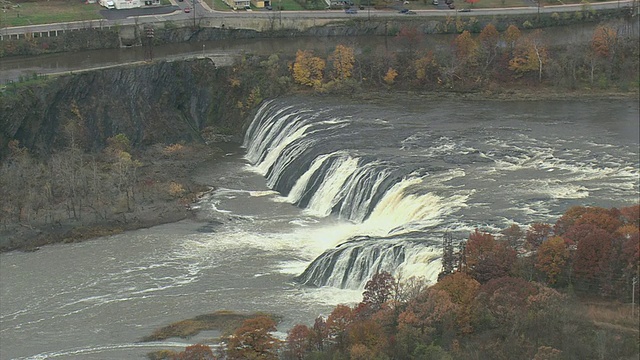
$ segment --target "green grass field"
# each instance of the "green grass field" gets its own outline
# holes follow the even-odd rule
[[[99,12],[102,8],[97,4],[85,4],[79,1],[59,1],[54,0],[45,2],[32,2],[17,4],[10,6],[6,6],[0,13],[0,27],[23,26],[28,25],[63,22],[101,19]]]

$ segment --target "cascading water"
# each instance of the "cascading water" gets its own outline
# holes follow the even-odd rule
[[[575,201],[588,197],[619,206],[615,201],[627,201],[629,191],[638,187],[634,145],[615,148],[600,145],[615,142],[597,126],[580,121],[596,110],[571,111],[580,127],[571,126],[570,133],[555,133],[566,117],[560,113],[554,115],[534,104],[502,104],[497,112],[489,105],[477,103],[443,109],[439,104],[421,104],[422,110],[409,111],[400,104],[390,104],[388,113],[380,104],[373,110],[367,104],[337,104],[292,99],[265,102],[259,109],[245,136],[246,157],[252,170],[266,177],[267,185],[281,195],[276,200],[300,206],[309,216],[320,218],[334,217],[350,225],[327,235],[325,252],[316,258],[297,279],[304,284],[360,289],[375,272],[386,270],[405,278],[415,275],[435,281],[440,265],[440,243],[445,232],[453,232],[460,241],[477,227],[494,232],[516,223],[525,226],[536,221],[551,221]],[[491,122],[475,120],[483,111],[493,115]],[[618,115],[626,119],[624,110]]]
[[[388,271],[397,275],[401,271],[434,279],[440,267],[438,245],[432,236],[431,241],[406,239],[403,234],[420,231],[440,225],[444,215],[464,205],[465,195],[453,195],[448,198],[432,193],[425,184],[429,184],[429,176],[424,170],[410,163],[397,164],[393,146],[386,155],[379,147],[372,155],[366,152],[367,143],[353,146],[369,124],[366,120],[345,117],[341,118],[328,111],[312,111],[299,108],[283,107],[267,101],[259,110],[245,137],[246,156],[255,171],[267,177],[267,185],[283,194],[282,200],[302,207],[311,215],[321,217],[333,215],[355,224],[351,233],[358,240],[336,239],[338,243],[347,242],[327,251],[318,258],[297,279],[306,284],[321,286],[327,285],[344,288],[361,288],[372,275],[380,271]],[[365,242],[359,236],[368,236]]]
[[[141,359],[150,351],[170,348],[179,352],[192,343],[215,336],[207,332],[193,338],[147,343],[138,341],[163,325],[220,309],[246,313],[260,311],[283,315],[282,332],[332,310],[336,304],[358,302],[362,297],[361,287],[377,270],[390,270],[406,279],[415,274],[434,280],[440,270],[440,243],[445,230],[461,241],[475,228],[495,233],[514,224],[524,227],[534,222],[552,223],[572,205],[622,207],[637,204],[639,189],[639,104],[632,99],[540,101],[463,101],[448,99],[426,100],[413,97],[358,103],[342,98],[279,98],[263,105],[247,132],[244,150],[228,144],[224,157],[205,164],[193,175],[216,188],[192,207],[198,218],[79,243],[48,246],[34,252],[0,253],[0,359]],[[302,287],[290,281],[293,277],[316,288]]]

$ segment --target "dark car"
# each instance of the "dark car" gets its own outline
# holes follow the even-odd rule
[[[451,9],[455,9],[455,7],[454,3],[450,3],[449,5],[448,3],[448,8]]]
[[[270,5],[266,5],[265,8],[267,10],[272,10],[272,6]]]
[[[409,15],[416,15],[416,12],[412,11],[408,11],[404,14]]]
[[[346,14],[357,14],[357,9],[351,8],[347,9],[345,11]]]
[[[408,9],[404,8],[406,9],[402,9],[398,12],[404,14],[405,14],[409,12],[409,9]]]

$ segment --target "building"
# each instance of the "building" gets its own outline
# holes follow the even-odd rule
[[[251,0],[225,0],[228,6],[235,10],[242,9],[246,9],[250,8],[251,2]]]
[[[145,6],[160,5],[160,0],[100,0],[100,5],[110,9],[126,9],[139,8]]]

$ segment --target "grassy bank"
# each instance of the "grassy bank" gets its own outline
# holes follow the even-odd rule
[[[78,1],[54,1],[13,3],[9,2],[4,4],[2,13],[0,11],[0,28],[5,27],[10,27],[54,23],[103,19],[99,11],[103,8],[98,4],[88,4]]]
[[[245,320],[266,314],[259,313],[251,314],[240,314],[229,311],[219,311],[209,314],[200,315],[193,318],[176,322],[161,328],[155,331],[150,335],[143,338],[144,342],[165,340],[169,338],[177,337],[182,338],[188,338],[198,334],[202,331],[213,330],[218,330],[224,337],[232,334],[234,330],[241,326]]]

